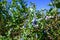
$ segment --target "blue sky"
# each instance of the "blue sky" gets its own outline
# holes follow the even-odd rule
[[[50,0],[27,0],[27,4],[30,5],[30,2],[32,2],[36,4],[36,9],[40,9],[44,8],[49,9],[51,7],[47,5],[50,3]],[[7,0],[10,2],[12,0]]]
[[[30,2],[32,2],[36,4],[36,8],[39,9],[44,8],[49,9],[51,7],[47,5],[50,3],[50,0],[28,0],[28,4],[29,6]]]

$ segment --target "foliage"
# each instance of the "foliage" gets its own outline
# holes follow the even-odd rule
[[[52,5],[50,4],[48,5],[54,6],[52,7],[48,10],[44,9],[38,10],[36,10],[36,7],[34,3],[31,3],[29,7],[28,8],[25,0],[13,0],[10,2],[9,2],[6,0],[1,0],[0,3],[0,40],[60,40],[60,13],[58,9],[60,8],[60,7],[56,6],[60,4],[55,5],[57,4],[54,3],[58,1],[57,0],[53,0],[52,3]],[[58,2],[59,4],[59,1]]]

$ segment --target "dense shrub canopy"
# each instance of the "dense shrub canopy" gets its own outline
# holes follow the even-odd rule
[[[60,40],[60,9],[59,11],[60,7],[60,0],[51,0],[51,3],[48,5],[52,7],[48,10],[44,9],[38,10],[36,10],[36,7],[34,3],[31,3],[29,7],[28,8],[25,0],[13,0],[10,2],[9,2],[6,0],[0,0],[0,40]]]

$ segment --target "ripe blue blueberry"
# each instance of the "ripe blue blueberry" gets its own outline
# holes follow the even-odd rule
[[[37,22],[36,18],[33,18],[32,24],[35,25],[37,24]]]

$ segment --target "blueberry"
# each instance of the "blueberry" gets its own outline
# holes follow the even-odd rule
[[[37,22],[36,18],[34,18],[32,24],[35,25],[37,24]]]
[[[25,25],[24,23],[23,28],[26,28],[26,24]]]
[[[42,34],[47,34],[46,30],[41,31],[44,33]]]
[[[36,25],[37,23],[37,21],[35,21],[32,23]]]

